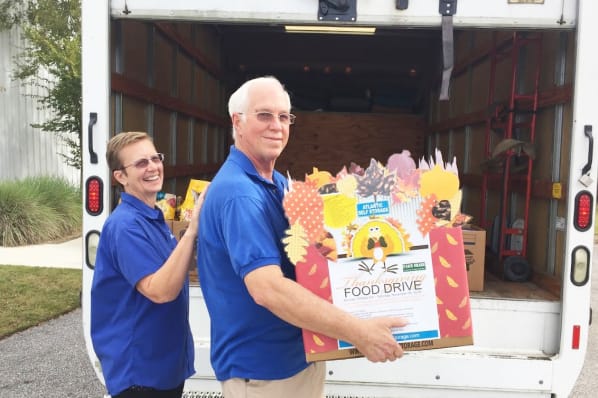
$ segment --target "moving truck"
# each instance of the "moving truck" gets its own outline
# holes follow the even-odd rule
[[[82,307],[85,337],[90,358],[100,380],[103,375],[90,341],[90,290],[97,244],[104,222],[116,204],[117,196],[105,158],[107,140],[120,131],[147,131],[166,157],[164,191],[183,196],[191,179],[211,179],[227,155],[232,139],[226,105],[229,94],[248,78],[264,75],[278,76],[290,93],[297,122],[292,126],[289,145],[277,163],[278,170],[299,180],[316,168],[334,173],[353,162],[366,168],[371,158],[384,162],[392,154],[407,150],[415,160],[432,156],[438,148],[447,160],[456,159],[463,196],[461,212],[472,216],[484,238],[481,287],[470,292],[474,345],[408,352],[402,360],[374,365],[363,358],[327,361],[326,394],[331,397],[565,397],[571,392],[584,362],[591,318],[590,278],[594,241],[594,207],[598,166],[592,131],[598,120],[596,105],[598,58],[591,43],[598,35],[598,2],[591,0],[322,0],[169,0],[82,0],[83,126],[84,242]],[[196,346],[196,373],[185,385],[186,397],[217,397],[221,393],[209,362],[210,323],[198,281],[192,277],[190,315]]]

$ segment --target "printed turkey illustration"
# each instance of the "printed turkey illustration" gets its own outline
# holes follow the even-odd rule
[[[364,224],[355,234],[352,244],[352,256],[357,258],[362,257],[370,258],[374,261],[370,270],[378,264],[382,264],[382,269],[386,270],[386,259],[388,255],[404,252],[408,250],[405,240],[400,231],[388,222],[381,220],[373,220]]]

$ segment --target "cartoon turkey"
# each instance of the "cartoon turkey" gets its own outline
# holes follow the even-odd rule
[[[357,231],[351,242],[351,248],[352,256],[356,258],[368,258],[372,259],[372,265],[367,268],[371,271],[377,263],[382,263],[383,270],[387,271],[391,266],[387,266],[386,262],[387,256],[394,254],[401,253],[409,250],[409,245],[406,239],[408,235],[404,235],[404,231],[398,222],[395,226],[386,220],[378,219],[373,219],[362,225]]]
[[[380,226],[374,225],[369,227],[368,232],[367,248],[366,253],[373,259],[373,263],[372,267],[379,263],[383,263],[383,269],[386,270],[386,259],[389,249],[387,241],[381,231]]]

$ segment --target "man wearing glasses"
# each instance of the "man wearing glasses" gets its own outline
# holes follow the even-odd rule
[[[275,163],[288,142],[290,125],[294,123],[289,96],[279,81],[272,77],[262,77],[245,82],[230,98],[229,106],[234,142],[227,159],[213,180],[202,211],[198,239],[198,269],[201,286],[211,319],[211,360],[217,379],[221,381],[225,398],[272,397],[322,398],[324,393],[325,365],[321,363],[306,363],[301,333],[304,328],[352,343],[364,355],[373,362],[394,360],[402,356],[402,349],[391,334],[391,328],[405,326],[402,318],[359,319],[339,309],[296,283],[294,268],[286,256],[281,239],[289,225],[281,203],[288,185],[283,175],[274,170]]]
[[[107,390],[113,398],[181,398],[185,380],[194,373],[194,346],[188,319],[189,303],[188,278],[188,265],[191,259],[197,232],[198,217],[203,195],[198,200],[188,228],[178,243],[166,224],[161,210],[156,207],[156,194],[161,191],[164,177],[163,154],[157,152],[150,137],[143,132],[125,132],[115,136],[108,142],[106,158],[114,179],[122,186],[121,202],[108,218],[103,227],[98,247],[91,293],[91,336],[95,352],[101,364]]]

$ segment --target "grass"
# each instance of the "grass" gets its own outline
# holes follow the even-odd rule
[[[72,185],[64,179],[52,177],[32,177],[17,181],[0,181],[0,246],[16,246],[61,241],[80,235],[82,223],[82,202],[80,189]],[[0,265],[0,339],[41,323],[73,310],[80,306],[80,295],[82,271],[75,269],[63,269],[6,265]]]
[[[0,246],[17,246],[50,242],[64,239],[76,236],[81,233],[82,217],[82,202],[80,189],[73,186],[64,179],[52,177],[32,177],[17,181],[0,181]]]
[[[76,309],[80,306],[80,295],[82,271],[77,269],[65,269],[4,265],[0,265],[0,339],[44,322]]]

